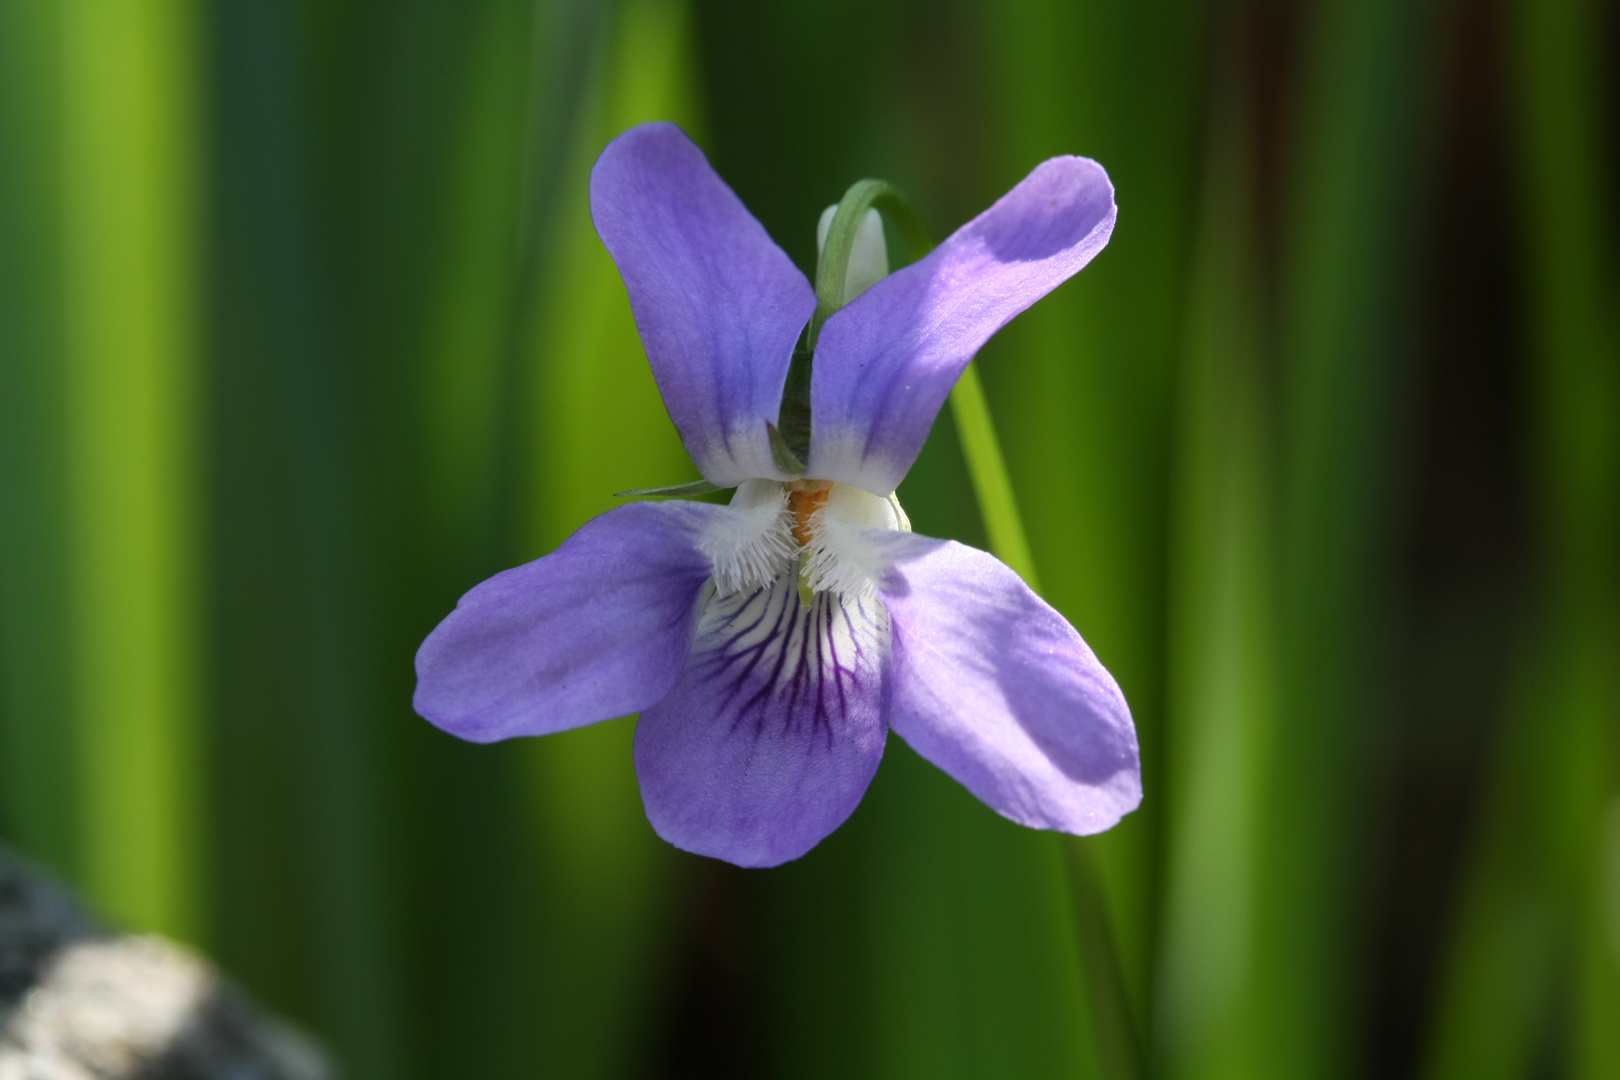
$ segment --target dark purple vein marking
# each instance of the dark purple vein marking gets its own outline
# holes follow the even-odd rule
[[[746,726],[756,738],[810,731],[821,735],[829,749],[843,729],[858,696],[880,692],[889,646],[888,612],[875,600],[818,594],[807,609],[798,599],[796,573],[790,571],[755,592],[712,597],[700,620],[691,661],[695,672],[716,685],[717,716],[734,732]]]

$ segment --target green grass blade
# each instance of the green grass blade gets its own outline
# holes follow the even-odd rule
[[[1164,740],[1166,522],[1173,382],[1181,340],[1187,262],[1197,178],[1208,6],[1181,0],[1157,4],[1078,4],[1055,0],[1018,0],[988,8],[976,24],[988,69],[984,93],[993,132],[977,169],[964,171],[977,184],[976,210],[1049,155],[1081,154],[1101,162],[1115,184],[1120,221],[1107,249],[1083,273],[997,334],[976,362],[999,416],[1007,464],[1017,481],[1030,548],[1041,572],[1042,595],[1074,624],[1119,681],[1133,712],[1142,749],[1145,797],[1143,806],[1107,834],[1077,842],[1095,855],[1135,1013],[1145,1024],[1150,1015],[1159,914],[1158,895],[1166,788],[1161,771],[1174,750]],[[965,100],[948,105],[973,116]]]
[[[1510,44],[1527,262],[1532,392],[1529,412],[1540,483],[1537,525],[1545,553],[1534,638],[1519,674],[1520,691],[1499,738],[1474,858],[1458,909],[1425,1073],[1434,1080],[1537,1076],[1561,1061],[1566,1076],[1591,1080],[1620,1074],[1620,947],[1614,913],[1620,910],[1613,874],[1615,808],[1620,802],[1620,566],[1620,282],[1613,258],[1615,161],[1604,114],[1603,5],[1577,2],[1512,4]]]
[[[277,4],[237,3],[218,7],[213,27],[213,406],[216,412],[211,434],[215,681],[213,853],[218,864],[215,938],[220,959],[273,1004],[320,1031],[356,1077],[420,1077],[422,1028],[410,1021],[402,925],[386,825],[397,786],[391,735],[404,720],[380,687],[373,573],[388,561],[381,524],[367,514],[382,487],[364,473],[366,437],[391,414],[392,396],[350,405],[361,375],[354,345],[362,338],[332,250],[353,235],[327,232],[334,206],[332,163],[323,157],[315,117],[330,119],[315,57],[338,58],[330,23],[301,21]]]
[[[1102,1073],[1111,1080],[1132,1080],[1143,1075],[1145,1061],[1113,938],[1110,914],[1090,849],[1077,844],[1068,846],[1069,882],[1074,891],[1078,947],[1085,963],[1086,988]],[[1017,502],[976,367],[970,363],[949,396],[962,449],[992,551],[1038,593],[1039,586]]]
[[[197,932],[197,819],[195,813],[200,665],[195,586],[199,561],[199,337],[200,73],[197,11],[188,0],[81,0],[64,5],[64,204],[69,438],[70,442],[77,706],[82,775],[83,882],[92,902],[119,922],[184,935]]]
[[[61,125],[63,44],[60,6],[48,0],[0,4],[0,157],[6,164],[0,171],[0,579],[0,832],[71,881],[81,878],[81,840],[71,610],[72,577],[65,347]]]
[[[677,0],[631,0],[614,12],[561,173],[532,309],[526,313],[534,389],[523,418],[529,437],[530,510],[524,535],[530,556],[549,551],[589,519],[618,505],[615,492],[695,477],[654,383],[616,267],[590,224],[587,182],[590,168],[608,140],[638,122],[672,119],[699,136],[703,126],[687,4]],[[634,776],[630,745],[634,721],[622,719],[540,740],[524,747],[532,824],[543,880],[539,918],[547,928],[539,946],[547,974],[536,1009],[538,1057],[549,1071],[580,1077],[634,1076],[660,1027],[645,1011],[669,963],[684,858],[655,837],[646,821]]]
[[[1251,1075],[1250,1046],[1264,784],[1277,705],[1274,430],[1265,383],[1264,301],[1252,194],[1254,138],[1242,110],[1247,83],[1238,62],[1216,79],[1187,320],[1187,341],[1181,377],[1171,541],[1168,747],[1174,752],[1165,774],[1167,842],[1164,888],[1164,933],[1156,991],[1155,1042],[1158,1075],[1189,1080],[1236,1080]]]
[[[1329,1078],[1354,1072],[1360,1027],[1355,989],[1365,977],[1359,890],[1367,880],[1360,860],[1376,792],[1366,769],[1378,718],[1388,716],[1386,680],[1367,676],[1385,669],[1384,572],[1393,543],[1388,511],[1397,475],[1392,432],[1399,430],[1400,373],[1412,347],[1407,331],[1414,262],[1408,249],[1419,113],[1413,106],[1427,7],[1395,0],[1364,4],[1318,3],[1304,12],[1299,107],[1293,121],[1295,154],[1282,172],[1286,196],[1277,300],[1281,472],[1279,492],[1279,711],[1263,786],[1251,1020],[1245,1050],[1249,1072]]]
[[[201,677],[194,573],[200,561],[198,443],[199,70],[196,11],[186,2],[86,3],[8,6],[3,37],[8,50],[3,140],[8,144],[5,263],[7,356],[0,495],[6,580],[0,584],[5,693],[5,811],[22,842],[69,875],[103,912],[122,923],[191,937],[197,933],[200,897],[196,776]]]

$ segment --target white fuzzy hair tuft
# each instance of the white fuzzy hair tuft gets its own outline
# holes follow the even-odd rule
[[[867,598],[874,594],[874,581],[889,569],[892,557],[873,531],[901,530],[901,514],[897,500],[891,502],[849,485],[835,485],[824,510],[812,520],[811,539],[804,552],[803,571],[806,584],[814,592],[829,592],[850,598]],[[907,520],[904,531],[910,531]]]
[[[718,516],[703,532],[698,541],[699,550],[711,561],[716,591],[722,595],[754,590],[772,582],[792,563],[798,549],[791,532],[792,521],[785,488],[773,481],[749,481],[740,488],[726,514]]]

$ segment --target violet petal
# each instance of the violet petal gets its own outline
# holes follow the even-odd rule
[[[702,616],[689,664],[667,698],[641,715],[634,739],[634,757],[648,818],[659,835],[680,848],[747,866],[772,866],[800,857],[845,820],[859,802],[879,764],[885,739],[884,711],[889,665],[888,614],[874,598],[855,600],[820,594],[808,610],[798,601],[796,571],[789,570],[767,589],[712,598]]]
[[[636,712],[662,699],[679,676],[690,648],[697,602],[711,566],[695,545],[699,530],[727,508],[698,502],[635,503],[613,510],[587,523],[550,555],[499,574],[474,587],[426,639],[417,654],[416,711],[442,729],[474,742],[551,733]]]
[[[857,485],[878,494],[892,493],[914,461],[945,398],[969,360],[998,329],[1080,269],[1108,242],[1116,215],[1112,187],[1103,168],[1086,158],[1060,157],[1046,161],[981,215],[961,228],[925,258],[886,277],[828,320],[817,344],[812,379],[812,430],[808,475]]]
[[[710,166],[702,152],[672,123],[647,123],[626,131],[607,146],[592,170],[590,193],[594,224],[625,282],[635,320],[662,397],[687,451],[705,479],[725,488],[753,478],[784,478],[773,464],[765,423],[776,423],[786,375],[796,341],[816,306],[812,286]]]
[[[886,574],[879,591],[892,616],[894,674],[889,724],[917,751],[1006,818],[1030,826],[1087,835],[1112,827],[1142,799],[1138,747],[1130,713],[1117,684],[1066,620],[1031,591],[1015,573],[991,555],[957,543],[913,537],[903,561]]]

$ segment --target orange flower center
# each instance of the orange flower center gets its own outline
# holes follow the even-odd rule
[[[793,521],[791,531],[795,542],[801,547],[808,546],[813,536],[812,520],[824,506],[833,485],[831,481],[815,480],[799,480],[786,483],[789,506]]]

